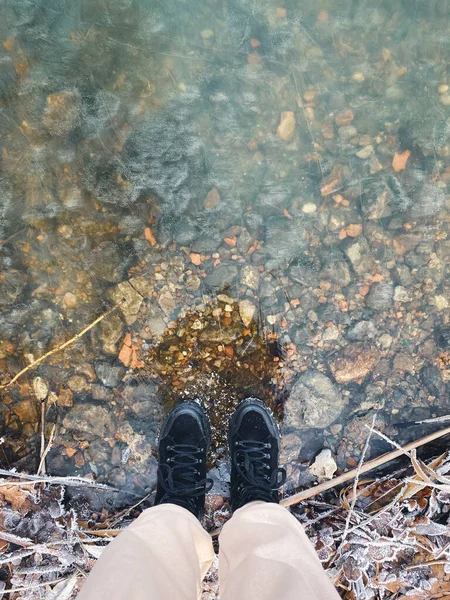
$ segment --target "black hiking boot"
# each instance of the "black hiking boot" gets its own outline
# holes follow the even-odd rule
[[[250,502],[258,500],[275,503],[279,503],[279,489],[284,483],[286,479],[286,471],[278,467],[278,462],[280,439],[277,425],[268,408],[260,400],[249,398],[242,402],[231,417],[228,435],[231,459],[231,508],[233,512]]]
[[[203,514],[206,493],[212,486],[212,481],[206,478],[206,459],[211,440],[210,426],[205,412],[197,403],[190,401],[179,405],[168,415],[162,427],[159,444],[159,460],[157,490],[155,505],[167,503],[175,504],[187,509],[200,520]]]

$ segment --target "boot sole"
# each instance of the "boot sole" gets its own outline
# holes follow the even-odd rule
[[[271,434],[277,439],[278,445],[278,450],[280,450],[281,442],[281,438],[278,425],[273,416],[273,412],[266,406],[264,402],[256,398],[247,398],[241,402],[234,412],[230,419],[228,431],[228,443],[230,454],[231,452],[231,431],[235,422],[240,418],[241,413],[244,413],[246,408],[250,407],[252,408],[261,409],[259,412],[269,417],[269,419],[264,419]]]
[[[201,426],[206,440],[206,449],[208,453],[211,443],[212,436],[211,431],[211,427],[205,410],[196,402],[192,400],[188,400],[183,402],[173,409],[170,414],[166,416],[161,427],[160,433],[158,437],[157,443],[159,446],[159,441],[167,434],[176,418],[181,414],[189,414],[195,418],[200,419]]]

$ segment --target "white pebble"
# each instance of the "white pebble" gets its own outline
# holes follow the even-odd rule
[[[309,203],[307,203],[302,207],[302,211],[307,214],[311,214],[315,212],[316,212],[317,208],[316,204],[315,204],[311,202]]]
[[[434,298],[434,304],[437,310],[443,310],[448,308],[449,307],[449,303],[446,297],[442,295],[436,295]]]

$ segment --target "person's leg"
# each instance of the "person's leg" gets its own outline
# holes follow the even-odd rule
[[[279,445],[279,434],[277,425],[271,414],[261,401],[249,398],[238,407],[230,421],[229,438],[231,461],[231,507],[234,514],[231,520],[226,524],[220,537],[219,570],[219,581],[221,592],[221,600],[306,600],[332,600],[339,597],[326,575],[316,554],[301,526],[287,510],[279,506],[279,488],[286,478],[284,470],[278,468]]]
[[[80,600],[193,600],[200,597],[202,580],[215,556],[210,536],[202,528],[199,521],[203,513],[206,492],[209,482],[206,478],[206,458],[211,439],[209,424],[206,415],[199,405],[193,402],[185,402],[174,409],[162,426],[159,445],[158,482],[154,508],[148,509],[105,550],[84,585]]]
[[[231,519],[224,527],[220,537],[220,546],[219,561],[221,600],[339,600],[339,595],[327,576],[317,556],[300,523],[284,508],[274,503],[262,502],[252,502],[237,510]]]
[[[79,600],[195,600],[201,595],[201,583],[214,557],[214,552],[210,536],[191,512],[179,506],[167,503],[145,510],[136,521],[125,530],[105,549],[85,583],[79,596]]]

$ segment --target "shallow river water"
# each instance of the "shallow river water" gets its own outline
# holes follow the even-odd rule
[[[445,0],[175,0],[0,0],[0,275],[1,465],[36,472],[42,443],[52,440],[47,458],[48,473],[92,476],[124,492],[113,499],[118,506],[151,491],[155,486],[157,432],[165,413],[182,398],[198,398],[208,411],[214,427],[213,477],[227,479],[225,435],[227,418],[242,397],[262,397],[278,415],[282,432],[282,462],[288,469],[287,490],[315,481],[307,466],[322,448],[330,448],[340,470],[356,466],[374,417],[378,429],[402,443],[431,431],[437,425],[418,422],[448,414],[450,367],[449,213],[450,209],[450,4]],[[75,340],[10,382],[19,371],[76,336]],[[384,443],[374,436],[367,456],[386,450]]]

